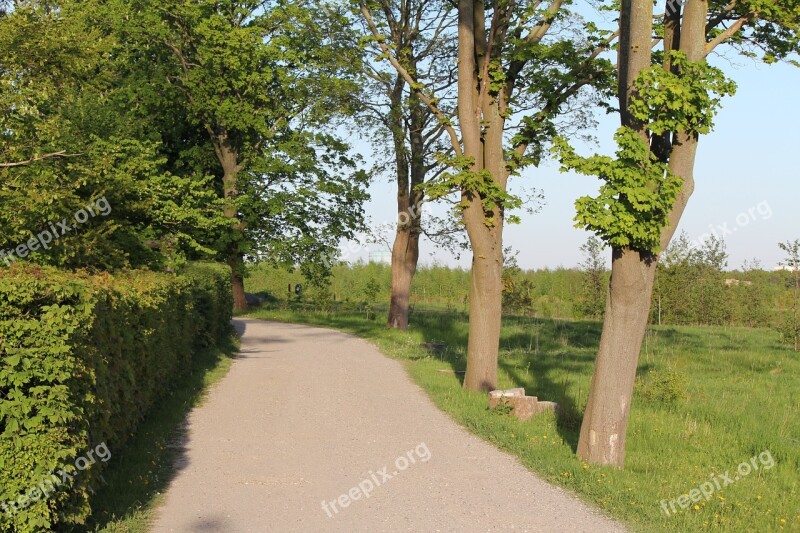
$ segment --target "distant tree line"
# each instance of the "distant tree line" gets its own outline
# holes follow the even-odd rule
[[[710,242],[700,249],[686,251],[671,247],[659,267],[650,318],[651,325],[713,325],[772,328],[782,331],[788,339],[791,333],[786,325],[791,318],[794,286],[791,272],[770,272],[758,268],[724,271],[724,243]],[[588,257],[578,268],[523,270],[513,262],[505,267],[502,311],[507,315],[524,315],[536,317],[599,320],[602,316],[609,273],[604,264],[593,263]],[[247,282],[249,291],[262,293],[275,304],[284,305],[288,302],[300,302],[319,310],[354,307],[365,303],[385,305],[391,286],[391,266],[375,263],[333,266],[330,282],[319,287],[308,285],[301,273],[265,265],[255,268]],[[469,271],[445,266],[421,266],[417,274],[410,298],[412,312],[438,311],[469,312],[468,286]],[[299,283],[306,287],[301,298],[287,288]],[[676,239],[677,246],[687,242],[684,235]]]

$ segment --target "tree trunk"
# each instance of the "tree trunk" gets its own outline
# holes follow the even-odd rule
[[[398,227],[392,252],[392,280],[391,297],[388,322],[388,328],[407,329],[409,322],[409,305],[411,285],[417,266],[419,255],[419,232],[414,230],[410,227]]]
[[[475,391],[489,391],[498,388],[497,372],[502,311],[502,273],[503,269],[502,242],[502,227],[494,226],[471,233],[470,238],[473,251],[470,292],[469,333],[467,356],[467,366],[464,382],[464,388]],[[480,203],[467,209],[481,208]]]
[[[509,173],[504,154],[504,118],[509,94],[502,88],[496,94],[486,84],[481,88],[479,72],[487,72],[491,53],[495,59],[502,49],[501,36],[491,49],[487,44],[485,7],[483,2],[460,0],[458,6],[458,115],[462,138],[464,156],[471,158],[473,173],[488,171],[494,184],[502,191],[506,190]],[[469,333],[464,388],[475,391],[486,391],[498,388],[497,372],[502,315],[502,282],[503,258],[502,237],[505,214],[500,206],[488,210],[479,191],[466,189],[462,193],[463,215],[473,254],[471,276]]]
[[[241,258],[231,254],[228,259],[227,263],[231,269],[231,280],[234,305],[234,310],[242,311],[247,309],[243,276],[240,274],[238,266],[241,262]]]
[[[464,385],[469,390],[489,391],[498,388],[497,372],[502,321],[502,297],[503,247],[502,240],[504,224],[504,214],[502,208],[496,208],[491,212],[492,222],[487,225],[487,215],[482,199],[472,201],[464,215],[473,251],[470,297],[470,326],[467,358],[468,362]],[[484,132],[483,155],[484,169],[490,171],[494,181],[505,190],[508,176],[503,150],[503,121],[496,103],[486,103],[482,113],[487,125]]]
[[[646,331],[656,267],[656,257],[628,249],[613,249],[611,275],[600,345],[580,433],[577,455],[588,463],[613,465],[621,468],[624,464],[626,433],[634,382],[642,341]],[[649,141],[646,124],[636,119],[628,112],[629,102],[635,94],[633,83],[642,70],[650,67],[653,5],[651,0],[623,0],[620,15],[620,39],[618,59],[619,78],[618,83],[621,123],[637,132],[643,140]]]
[[[657,257],[651,254],[615,249],[613,253],[612,272],[601,341],[580,435],[577,454],[580,458],[591,463],[624,466],[626,434],[634,381],[643,339],[646,332],[656,272]],[[643,139],[647,139],[646,125],[637,121],[627,113],[628,102],[633,94],[631,84],[641,70],[650,66],[650,46],[652,30],[652,3],[648,0],[623,0],[620,22],[620,103],[622,124],[636,130]],[[653,140],[653,147],[657,156],[663,160],[668,154],[670,170],[683,179],[683,186],[670,212],[668,222],[661,234],[661,250],[665,249],[672,238],[694,188],[693,172],[698,140],[698,135],[677,131],[672,136],[671,150],[665,152],[664,143]],[[705,27],[708,5],[705,0],[688,0],[680,28],[672,24],[665,46],[682,50],[690,61],[701,61],[705,55]]]
[[[672,12],[669,8],[673,0],[666,0],[665,11],[666,12],[663,31],[663,45],[665,51],[672,50],[678,50],[680,47],[681,29],[681,8],[680,6]],[[653,135],[651,141],[651,150],[661,162],[667,163],[669,159],[672,147],[672,140],[673,136],[672,132],[666,131],[659,135]],[[662,67],[667,71],[675,72],[671,57],[666,53]]]
[[[673,145],[669,160],[669,166],[673,174],[681,177],[683,181],[682,187],[669,215],[669,221],[661,236],[661,249],[665,249],[673,237],[681,218],[695,187],[694,174],[693,174],[698,146],[699,137],[696,133],[676,132],[673,137]],[[705,26],[708,13],[708,4],[706,0],[692,0],[686,3],[679,34],[680,36],[678,48],[685,53],[689,61],[697,62],[705,59],[706,30]]]
[[[396,162],[397,178],[397,209],[398,215],[396,235],[392,251],[392,282],[390,306],[387,327],[406,330],[409,323],[409,311],[411,284],[416,271],[419,257],[419,243],[421,231],[421,206],[424,194],[418,188],[425,180],[426,175],[423,133],[425,118],[425,109],[416,94],[412,92],[409,98],[410,128],[408,129],[409,151],[406,145],[406,132],[403,116],[404,83],[402,77],[398,76],[390,98],[392,107],[390,116]],[[416,66],[412,62],[411,69]]]
[[[230,236],[230,241],[228,245],[226,261],[231,269],[231,279],[235,311],[243,311],[247,309],[242,271],[243,255],[239,244],[242,240],[243,226],[237,215],[235,200],[238,195],[238,174],[242,168],[238,160],[238,149],[231,141],[226,131],[220,128],[216,133],[212,133],[212,140],[216,154],[223,171],[222,181],[223,185],[223,195],[226,202],[223,209],[224,216],[231,219]]]
[[[629,416],[632,393],[641,345],[647,328],[652,290],[656,267],[656,257],[627,249],[613,249],[612,271],[599,350],[581,430],[577,453],[581,459],[594,464],[606,464],[622,467],[624,463],[627,424]]]
[[[641,71],[651,66],[651,51],[653,4],[651,0],[623,0],[620,15],[620,29],[618,63],[618,95],[620,106],[620,116],[622,125],[627,126],[637,131],[644,140],[648,141],[647,124],[634,118],[628,111],[630,101],[635,95],[633,83]]]
[[[406,129],[404,124],[403,105],[405,82],[399,74],[395,80],[394,86],[389,95],[390,102],[389,125],[392,135],[395,159],[397,187],[397,221],[395,241],[392,250],[391,266],[392,270],[392,281],[389,312],[387,327],[391,328],[404,329],[408,328],[408,311],[411,281],[413,276],[409,263],[413,260],[413,269],[416,270],[416,257],[411,257],[411,231],[408,213],[410,202],[409,177],[410,165],[406,142]]]
[[[392,283],[388,327],[406,330],[409,324],[409,312],[411,285],[416,272],[419,258],[419,245],[421,234],[421,223],[423,194],[416,186],[424,182],[425,175],[423,154],[420,147],[415,146],[414,140],[415,134],[411,133],[412,140],[411,169],[410,184],[407,178],[403,184],[398,179],[398,225],[392,252]]]

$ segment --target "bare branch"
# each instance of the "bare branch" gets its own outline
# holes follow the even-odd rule
[[[454,128],[449,124],[449,119],[436,105],[433,99],[426,95],[418,88],[419,84],[401,64],[394,55],[390,53],[388,46],[384,42],[383,37],[378,30],[370,12],[363,0],[360,3],[360,10],[366,21],[374,38],[376,39],[384,55],[387,57],[391,64],[409,85],[412,91],[416,93],[420,99],[431,111],[445,128],[449,135],[453,149],[457,155],[462,155],[462,151],[458,136]]]
[[[438,44],[440,36],[445,29],[447,24],[451,22],[449,9],[441,18],[438,25],[429,41],[428,46],[417,55],[418,58],[427,57]]]
[[[200,65],[190,63],[186,56],[183,52],[178,46],[173,43],[169,42],[168,40],[164,40],[164,44],[170,49],[179,61],[183,72],[188,75],[192,67],[199,67]]]

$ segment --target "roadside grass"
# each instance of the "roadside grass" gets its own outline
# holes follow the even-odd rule
[[[583,464],[574,455],[601,329],[600,322],[504,317],[499,368],[501,388],[523,386],[529,394],[561,404],[559,416],[546,414],[525,423],[488,409],[485,394],[465,392],[460,386],[465,360],[468,325],[466,315],[416,312],[407,333],[386,329],[380,314],[376,320],[366,320],[364,313],[318,313],[307,310],[263,309],[248,313],[250,317],[313,324],[348,331],[372,342],[387,355],[404,361],[412,378],[428,393],[433,402],[469,430],[518,457],[523,464],[546,479],[568,489],[639,531],[800,531],[800,360],[771,330],[715,327],[651,327],[643,346],[629,428],[625,470]],[[721,485],[708,500],[692,490],[716,479]],[[421,342],[441,342],[448,346],[442,353],[431,353],[420,347]],[[677,498],[692,491],[696,500],[683,510]],[[736,471],[741,463],[751,464],[750,472],[742,476]],[[725,474],[733,481],[725,487]]]
[[[223,378],[227,373],[232,363],[232,357],[238,349],[238,339],[232,335],[226,345],[197,355],[187,376],[162,398],[146,417],[135,434],[122,450],[111,450],[112,454],[107,470],[102,474],[105,484],[96,491],[90,502],[93,512],[87,524],[67,531],[85,531],[111,533],[144,533],[148,531],[163,492],[175,471],[175,461],[181,453],[180,441],[185,417],[192,408],[201,404],[209,387]]]

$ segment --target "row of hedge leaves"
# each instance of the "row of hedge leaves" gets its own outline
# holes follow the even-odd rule
[[[194,354],[214,347],[230,334],[232,299],[229,269],[213,264],[193,264],[176,274],[135,271],[113,275],[62,272],[54,268],[17,264],[0,272],[0,505],[21,500],[29,505],[0,508],[0,531],[34,532],[51,530],[57,524],[82,524],[90,514],[89,493],[99,485],[100,471],[105,463],[98,461],[77,473],[74,461],[102,442],[111,450],[121,447],[157,399],[189,369]],[[25,502],[25,496],[43,481],[64,468],[71,478],[47,496]]]

